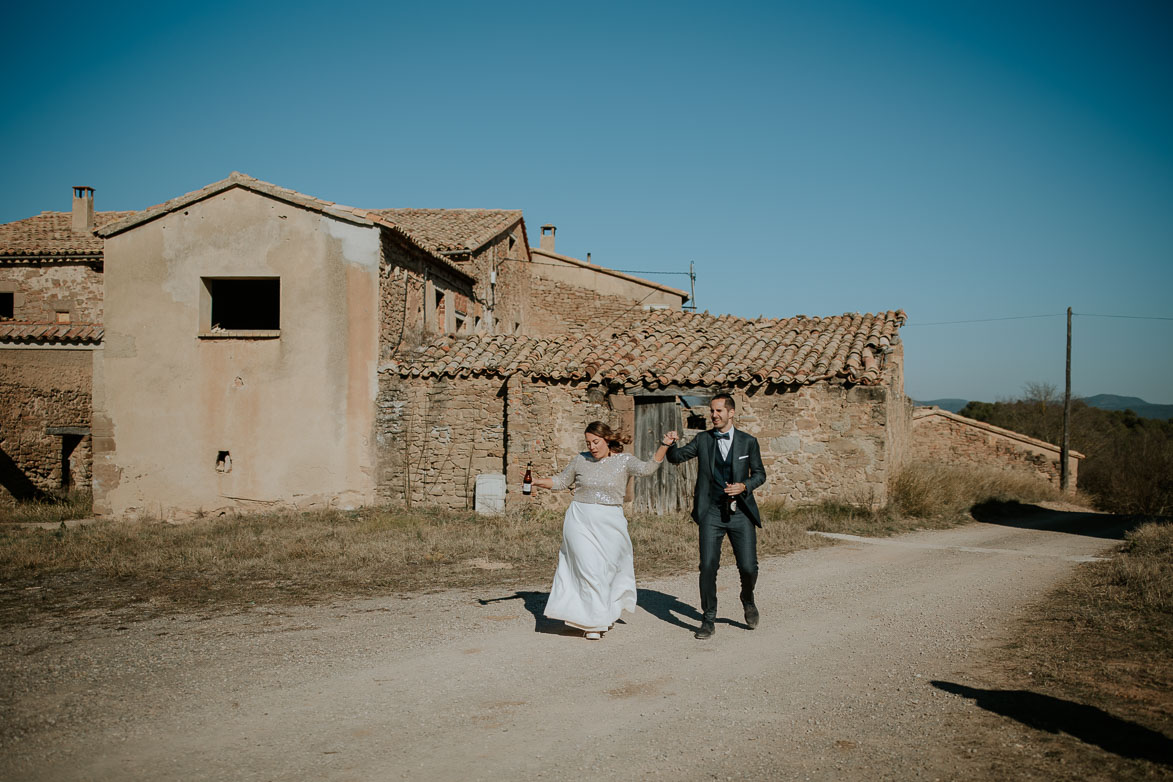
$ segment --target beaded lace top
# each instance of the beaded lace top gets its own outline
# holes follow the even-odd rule
[[[627,453],[613,454],[601,460],[597,460],[588,453],[578,453],[560,474],[551,478],[553,489],[567,489],[573,484],[575,488],[574,502],[622,506],[628,476],[645,476],[654,474],[661,464],[653,460],[642,461]]]

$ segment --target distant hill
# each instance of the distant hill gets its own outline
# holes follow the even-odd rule
[[[1173,418],[1173,405],[1151,404],[1137,397],[1128,397],[1109,394],[1100,394],[1095,396],[1079,398],[1088,406],[1111,411],[1131,410],[1139,417],[1163,420]],[[968,400],[949,398],[930,400],[912,400],[916,406],[935,406],[951,412],[958,413],[968,404]]]
[[[949,398],[944,399],[928,400],[923,401],[919,400],[913,400],[915,406],[934,406],[952,412],[957,413],[968,404],[968,400]]]
[[[1102,394],[1081,398],[1089,406],[1105,410],[1132,410],[1139,417],[1163,420],[1173,418],[1173,405],[1152,404],[1136,397],[1128,397],[1109,394]]]

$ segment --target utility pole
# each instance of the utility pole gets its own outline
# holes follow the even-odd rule
[[[695,279],[694,262],[690,261],[690,269],[689,273],[690,279],[690,305],[688,309],[694,312],[696,311],[695,294]]]
[[[1071,398],[1071,377],[1072,309],[1068,306],[1067,311],[1066,367],[1066,374],[1060,455],[1060,489],[1067,492],[1069,484],[1069,471],[1068,467],[1069,455],[1069,430]]]

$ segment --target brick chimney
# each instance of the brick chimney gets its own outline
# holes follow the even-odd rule
[[[85,186],[75,186],[73,190],[72,213],[72,229],[74,233],[91,234],[94,229],[94,211],[93,200],[94,188]]]
[[[541,225],[540,232],[540,249],[553,253],[555,250],[555,237],[556,227],[551,224]]]

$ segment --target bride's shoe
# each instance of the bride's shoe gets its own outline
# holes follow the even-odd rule
[[[599,632],[586,632],[584,637],[588,640],[600,640],[603,634]]]

